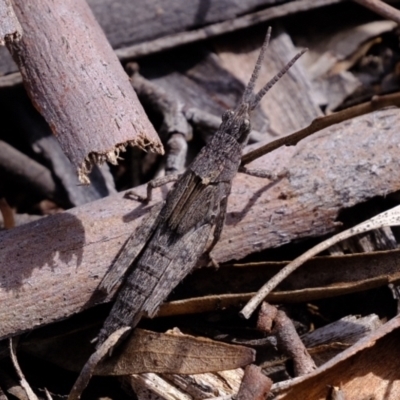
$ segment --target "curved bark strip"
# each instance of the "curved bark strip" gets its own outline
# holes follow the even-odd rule
[[[41,112],[59,141],[63,150],[78,171],[80,179],[83,183],[88,183],[87,175],[93,164],[106,161],[116,163],[119,154],[128,145],[134,145],[147,150],[163,153],[162,146],[137,97],[132,89],[128,78],[85,1],[81,0],[73,0],[66,2],[58,2],[50,0],[14,0],[14,6],[16,14],[24,30],[24,34],[20,42],[8,43],[8,47],[18,65],[26,88],[36,108]]]
[[[336,230],[336,217],[341,210],[379,195],[383,196],[400,190],[400,183],[397,172],[400,168],[398,154],[400,109],[389,109],[372,113],[334,126],[306,139],[294,147],[278,149],[254,162],[258,168],[287,171],[286,177],[275,181],[238,174],[233,182],[232,193],[229,199],[227,219],[221,238],[212,252],[213,259],[219,263],[241,258],[256,251],[279,246],[295,239],[323,235]],[[124,198],[118,194],[0,233],[0,313],[2,320],[0,327],[0,339],[67,317],[99,302],[109,301],[112,295],[105,298],[94,298],[93,294],[124,243],[152,206],[162,198],[165,188],[155,189],[154,202],[147,206]],[[147,189],[143,186],[135,192],[144,196]]]

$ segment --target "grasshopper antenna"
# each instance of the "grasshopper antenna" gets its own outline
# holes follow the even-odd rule
[[[277,74],[266,84],[264,86],[255,96],[250,105],[250,110],[254,110],[259,104],[264,95],[274,86],[274,84],[278,82],[282,76],[286,74],[286,73],[293,65],[308,49],[304,49],[298,53],[282,68],[278,74]]]
[[[271,27],[269,27],[267,31],[266,37],[262,46],[255,66],[249,82],[244,91],[242,101],[243,103],[247,103],[250,102],[250,99],[253,93],[254,86],[257,79],[258,78],[265,52],[269,44],[271,36]]]

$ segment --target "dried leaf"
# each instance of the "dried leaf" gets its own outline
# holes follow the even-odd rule
[[[180,334],[151,332],[137,328],[111,358],[107,358],[99,363],[94,374],[99,375],[122,375],[143,373],[147,372],[193,374],[216,371],[236,369],[254,362],[255,350],[243,346],[231,345],[204,338]],[[24,343],[24,350],[34,355],[45,359],[68,370],[80,371],[93,351],[93,347],[88,345],[98,331],[97,325],[96,328],[84,331],[80,330],[71,333],[45,339],[34,338],[28,342]]]
[[[137,329],[128,340],[121,354],[106,360],[96,368],[96,375],[123,375],[146,372],[192,374],[233,369],[247,365],[254,361],[255,354],[254,350],[242,346],[230,345],[208,339],[186,335],[179,335],[168,333],[159,333]]]

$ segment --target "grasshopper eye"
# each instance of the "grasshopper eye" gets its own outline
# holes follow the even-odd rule
[[[250,127],[250,123],[249,118],[248,120],[247,118],[243,120],[243,127],[244,129],[248,129]]]
[[[225,111],[222,115],[222,121],[225,122],[230,118],[233,116],[234,112],[232,110],[229,110]]]

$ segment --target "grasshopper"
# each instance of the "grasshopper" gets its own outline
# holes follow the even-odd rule
[[[165,201],[155,206],[147,219],[127,241],[113,265],[100,284],[99,290],[109,294],[131,266],[132,270],[119,290],[115,303],[98,336],[97,349],[114,332],[125,326],[135,327],[143,315],[154,316],[160,305],[181,280],[192,271],[200,257],[205,251],[209,253],[220,237],[223,228],[232,181],[238,171],[241,161],[242,151],[246,144],[250,131],[250,114],[259,104],[264,95],[290,68],[305,51],[299,53],[254,96],[253,91],[271,35],[271,28],[269,28],[249,82],[245,89],[240,103],[235,110],[227,110],[222,116],[222,123],[207,145],[205,145],[186,171],[179,177],[174,186],[169,192]],[[148,196],[146,200],[150,201],[153,184],[148,186]],[[210,246],[206,249],[211,233],[214,236]]]

